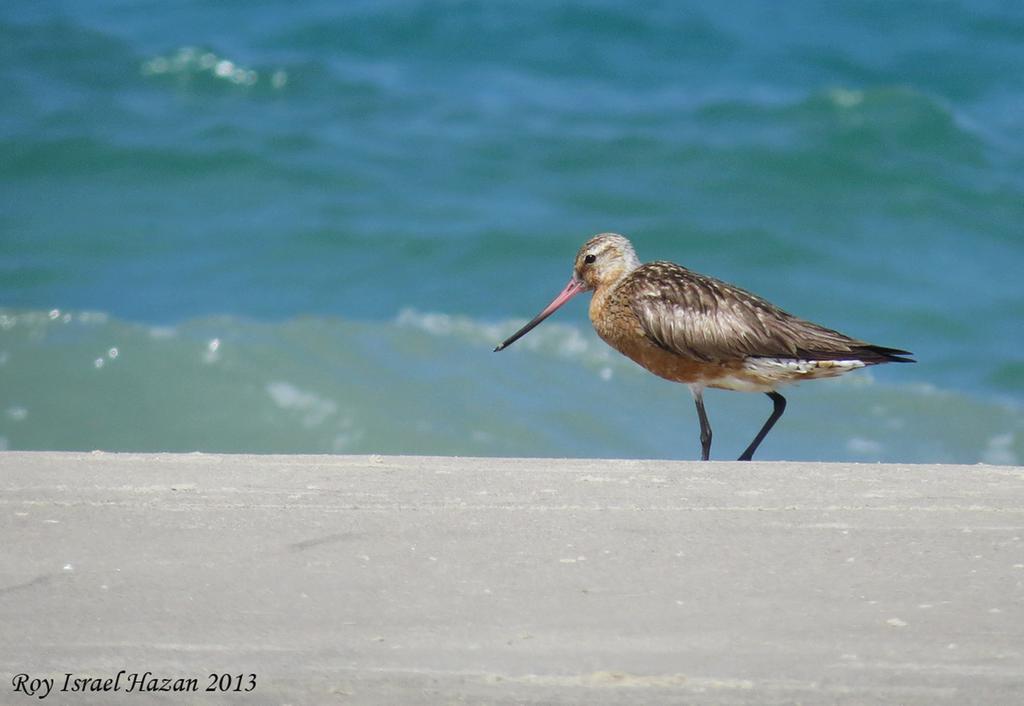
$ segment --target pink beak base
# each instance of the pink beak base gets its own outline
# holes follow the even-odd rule
[[[586,290],[586,283],[572,278],[560,294],[534,318],[515,333],[495,348],[494,353],[503,350],[534,328],[572,298],[578,294]]]

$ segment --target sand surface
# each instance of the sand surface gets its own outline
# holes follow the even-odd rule
[[[314,456],[251,456],[0,452],[0,703],[379,704],[747,704],[800,703],[1006,704],[1024,701],[1024,469],[1018,467]],[[138,693],[138,673],[145,685],[198,691]],[[213,679],[229,691],[205,691]]]

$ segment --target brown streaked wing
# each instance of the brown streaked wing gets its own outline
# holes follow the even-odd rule
[[[791,315],[756,295],[716,279],[695,273],[671,262],[653,262],[636,269],[618,287],[614,295],[625,297],[647,335],[662,348],[685,357],[705,361],[719,361],[741,359],[747,356],[824,359],[846,356],[858,359],[869,344]]]

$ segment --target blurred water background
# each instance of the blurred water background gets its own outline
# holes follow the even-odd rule
[[[693,458],[700,455],[696,417],[687,389],[655,378],[604,346],[590,329],[583,297],[501,355],[490,350],[564,287],[578,245],[597,231],[629,234],[643,260],[669,259],[758,292],[792,312],[873,342],[915,351],[917,366],[887,366],[790,389],[789,411],[758,454],[766,459],[1022,463],[1024,453],[1024,4],[975,0],[832,3],[538,1],[158,2],[6,0],[0,10],[0,447],[12,449],[372,453]],[[715,435],[714,458],[735,458],[771,410],[765,396],[710,391],[706,397]]]

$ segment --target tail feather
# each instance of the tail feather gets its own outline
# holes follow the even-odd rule
[[[797,356],[811,360],[859,360],[868,365],[893,362],[898,363],[916,363],[915,359],[911,357],[912,353],[905,350],[867,344],[854,346],[848,351],[827,351],[799,350]]]
[[[889,362],[904,363],[915,363],[916,361],[912,356],[911,352],[905,350],[893,348],[872,345],[868,345],[861,349],[865,355],[859,359],[867,363],[885,363]]]

